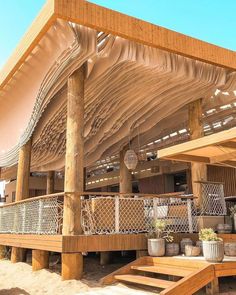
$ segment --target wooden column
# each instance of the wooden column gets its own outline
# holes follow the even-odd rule
[[[189,106],[189,124],[190,138],[191,140],[199,138],[204,136],[204,133],[202,119],[202,99],[192,102]],[[196,202],[196,206],[201,206],[202,200],[200,188],[200,184],[199,184],[195,182],[203,180],[206,181],[207,179],[207,165],[202,163],[193,162],[191,165],[192,185],[192,187],[193,195],[197,197]]]
[[[80,196],[84,188],[84,82],[86,70],[85,63],[69,77],[68,82],[67,122],[66,141],[65,172],[65,192],[69,192],[65,197],[64,204],[63,227],[63,235],[77,235],[82,234],[82,230],[80,217],[81,211],[81,205]],[[83,260],[82,253],[68,254],[70,253],[62,253],[62,279],[79,279],[82,277],[83,267]]]
[[[16,196],[15,201],[18,201],[29,198],[29,184],[30,170],[31,150],[31,140],[30,140],[23,146],[22,146],[19,152],[19,157],[17,171],[16,193]]]
[[[32,250],[32,270],[35,271],[40,270],[45,268],[49,268],[49,253],[48,251],[38,250]]]
[[[31,149],[31,140],[30,140],[23,146],[22,146],[19,152],[19,157],[17,171],[16,193],[16,196],[15,201],[19,201],[25,199],[29,197],[29,183],[30,171]],[[20,262],[25,260],[26,250],[22,248],[12,247],[11,258],[11,262],[16,263],[16,262]]]
[[[55,172],[53,171],[49,171],[47,174],[47,183],[46,190],[46,194],[50,194],[54,193],[54,186]]]
[[[119,187],[120,193],[132,193],[132,175],[131,173],[126,166],[124,162],[124,157],[127,150],[127,148],[124,148],[120,153],[120,182],[119,180],[120,189]]]

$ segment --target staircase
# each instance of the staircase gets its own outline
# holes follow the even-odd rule
[[[159,257],[142,257],[105,277],[102,281],[105,284],[111,284],[117,282],[139,286],[139,288],[146,287],[150,287],[158,290],[161,295],[189,295],[196,292],[214,280],[215,276],[214,265],[208,263],[204,261],[192,260],[188,260],[179,258]]]

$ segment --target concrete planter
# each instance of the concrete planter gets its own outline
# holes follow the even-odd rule
[[[166,250],[165,255],[168,256],[177,256],[179,253],[180,248],[178,243],[166,243]]]
[[[210,262],[222,262],[222,261],[224,257],[224,245],[223,241],[203,241],[203,254],[205,259]]]
[[[224,244],[224,247],[225,255],[229,256],[233,256],[236,257],[236,242],[228,242]]]
[[[150,256],[154,256],[158,257],[166,255],[165,254],[165,240],[161,238],[157,239],[148,239],[148,253]]]
[[[185,251],[185,246],[188,245],[193,245],[193,241],[189,238],[183,238],[180,243],[181,254],[182,252],[184,255]]]
[[[199,256],[201,252],[201,248],[197,246],[187,245],[185,247],[185,256],[189,257],[194,256]]]

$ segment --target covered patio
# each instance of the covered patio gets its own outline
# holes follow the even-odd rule
[[[236,120],[235,114],[236,66],[235,52],[218,47],[81,0],[49,0],[0,74],[0,151],[0,179],[16,183],[15,198],[0,207],[0,247],[11,246],[11,262],[24,261],[24,249],[33,249],[32,268],[36,270],[48,267],[49,251],[62,253],[62,279],[80,279],[83,272],[83,252],[101,252],[101,257],[109,257],[109,251],[135,250],[140,257],[147,248],[147,234],[155,218],[168,220],[168,230],[172,231],[178,240],[184,235],[196,238],[198,230],[197,218],[205,214],[223,217],[227,214],[222,183],[207,182],[207,164],[220,164],[231,165],[236,157],[235,132]],[[166,175],[174,170],[181,171],[187,169],[191,172],[188,191],[174,191],[174,185],[168,187],[168,176],[158,186],[168,188],[159,192],[135,192],[131,183],[147,177]],[[30,196],[29,180],[33,175],[46,177],[46,195]],[[218,193],[213,206],[203,206],[201,189],[206,186]],[[128,150],[135,152],[136,158],[128,160],[138,162],[132,170],[128,169],[126,155]],[[235,234],[221,236],[225,241],[236,240]],[[64,189],[56,189],[55,180],[62,180]],[[119,191],[111,191],[114,184],[119,184]],[[191,166],[183,166],[182,161],[192,162]]]

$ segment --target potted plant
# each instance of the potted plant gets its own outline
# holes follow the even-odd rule
[[[174,241],[173,240],[173,237],[169,235],[168,231],[166,234],[165,230],[167,225],[166,221],[157,219],[157,220],[154,221],[152,230],[151,231],[148,236],[148,254],[151,256],[164,256],[165,254],[165,241],[170,242]]]
[[[210,262],[222,262],[222,261],[224,257],[224,246],[223,241],[221,238],[217,237],[217,235],[213,230],[212,228],[206,228],[201,230],[199,233],[199,238],[202,242],[203,250],[203,255],[206,260]]]
[[[230,215],[232,219],[232,221],[234,228],[234,233],[236,230],[236,205],[235,205],[231,207],[230,207],[229,211],[230,209]]]

